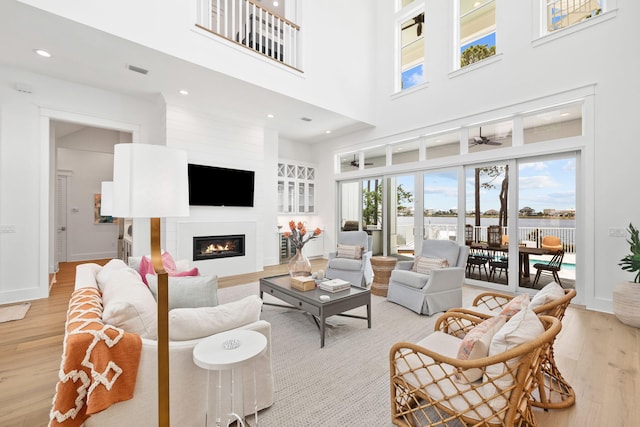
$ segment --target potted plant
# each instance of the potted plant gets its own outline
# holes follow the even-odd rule
[[[619,264],[623,270],[636,273],[635,277],[633,282],[624,282],[619,284],[614,288],[613,295],[613,310],[615,315],[621,322],[634,327],[640,327],[640,241],[639,230],[629,223],[628,231],[631,237],[627,240],[630,246],[630,254],[621,259]]]

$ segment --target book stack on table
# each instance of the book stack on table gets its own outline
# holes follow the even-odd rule
[[[337,292],[349,289],[351,285],[350,286],[350,282],[345,281],[341,279],[333,279],[329,280],[320,281],[319,286],[320,289],[329,292]]]

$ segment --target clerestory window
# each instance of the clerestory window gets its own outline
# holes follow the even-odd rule
[[[459,20],[459,38],[458,42],[460,59],[459,65],[461,68],[496,54],[496,4],[495,0],[458,0]]]
[[[557,30],[565,28],[593,17],[599,15],[603,12],[603,0],[542,0],[545,5],[546,28],[547,34]]]
[[[425,44],[424,37],[424,29],[425,15],[423,10],[414,11],[407,13],[402,11],[397,21],[399,26],[400,38],[400,89],[405,90],[421,84],[425,82],[424,69]]]

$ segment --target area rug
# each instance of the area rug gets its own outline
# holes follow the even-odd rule
[[[31,302],[25,302],[23,303],[4,307],[0,307],[0,323],[17,320],[20,320],[24,318],[31,305]]]
[[[368,330],[366,320],[335,316],[327,319],[325,347],[320,349],[320,337],[318,328],[310,316],[298,310],[263,305],[262,318],[272,324],[272,357],[275,392],[273,405],[259,413],[258,425],[265,426],[391,426],[389,372],[389,350],[394,343],[401,341],[416,342],[433,331],[433,326],[438,315],[430,316],[419,315],[399,305],[389,302],[383,297],[372,295],[372,328]],[[229,302],[250,294],[259,294],[259,288],[257,283],[219,289],[219,303]],[[463,295],[463,304],[469,305],[477,291],[466,289]],[[366,307],[361,307],[347,313],[366,316]],[[265,302],[282,303],[270,295],[264,294]]]

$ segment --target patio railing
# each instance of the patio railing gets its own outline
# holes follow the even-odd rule
[[[570,253],[575,252],[575,228],[551,227],[520,227],[518,230],[517,241],[530,247],[540,247],[543,237],[551,235],[559,238],[562,243],[564,251]],[[452,224],[430,224],[424,226],[424,239],[454,240],[457,236],[457,226]],[[487,231],[489,227],[483,226],[474,227],[474,241],[479,242],[487,242],[488,238]],[[413,241],[413,226],[406,226],[398,229],[398,232],[403,231],[409,233],[404,239]],[[506,226],[503,230],[503,234],[507,234]]]
[[[298,25],[263,8],[251,0],[198,0],[197,19],[196,26],[254,51],[293,68],[299,69],[298,48],[298,36],[300,29]]]

